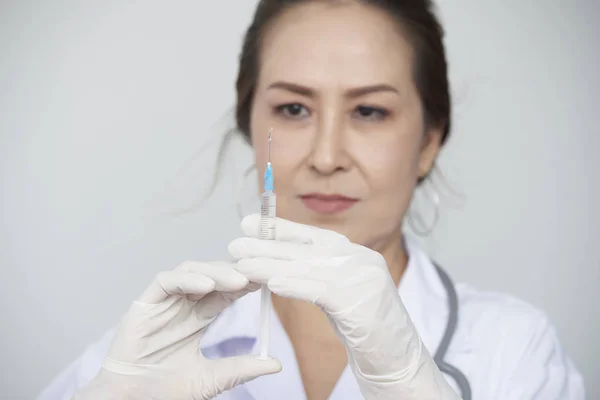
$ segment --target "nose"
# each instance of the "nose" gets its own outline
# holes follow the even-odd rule
[[[346,138],[344,125],[340,119],[333,117],[329,117],[321,120],[316,132],[309,160],[309,165],[313,170],[322,175],[328,175],[338,171],[346,170],[350,167],[351,161],[346,148]]]

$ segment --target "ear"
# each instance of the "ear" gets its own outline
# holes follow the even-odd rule
[[[429,173],[432,168],[441,148],[441,142],[443,127],[441,128],[429,128],[426,132],[423,141],[419,158],[419,178],[425,178]]]

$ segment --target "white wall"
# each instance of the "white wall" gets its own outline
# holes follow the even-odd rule
[[[3,398],[30,399],[62,368],[119,319],[125,308],[158,270],[170,268],[187,259],[213,259],[226,255],[226,243],[239,233],[232,193],[241,170],[250,162],[250,155],[240,147],[233,150],[228,171],[214,198],[196,212],[174,218],[162,212],[192,203],[206,186],[216,154],[216,141],[203,154],[197,151],[223,128],[214,125],[234,102],[233,86],[241,37],[256,1],[98,1],[1,1],[0,6],[0,141],[1,185],[0,262],[2,266],[0,388]],[[440,163],[453,188],[466,195],[461,208],[453,207],[446,197],[437,231],[426,241],[433,254],[457,279],[484,288],[512,293],[545,309],[558,328],[563,343],[587,379],[590,398],[599,398],[598,368],[600,321],[592,306],[599,303],[600,265],[600,205],[597,110],[600,103],[599,2],[546,0],[455,0],[442,2],[456,102],[454,135]]]

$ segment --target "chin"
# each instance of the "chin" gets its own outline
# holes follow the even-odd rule
[[[357,232],[364,229],[359,227],[360,223],[356,218],[356,215],[352,216],[345,212],[337,214],[318,214],[305,209],[303,206],[295,209],[278,212],[278,217],[299,223],[333,231],[343,235],[355,243],[360,243],[356,240],[365,239],[358,237]]]

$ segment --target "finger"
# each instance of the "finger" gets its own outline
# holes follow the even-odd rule
[[[285,261],[268,258],[246,258],[239,260],[236,266],[237,271],[246,277],[251,282],[262,284],[267,284],[271,279],[279,277],[304,277],[308,279],[308,276],[315,275],[314,271],[316,267],[292,261]]]
[[[261,376],[268,375],[280,372],[282,369],[281,363],[277,360],[272,358],[266,359],[259,359],[255,356],[251,355],[240,356],[215,360],[211,362],[213,382],[205,382],[206,386],[214,383],[215,388],[215,392],[210,394],[215,396],[225,391],[230,390],[237,386],[245,383]]]
[[[213,297],[217,299],[219,298],[218,293],[224,299],[228,300],[223,304],[222,308],[226,307],[231,303],[242,297],[247,294],[254,292],[261,289],[261,284],[257,283],[250,282],[245,288],[239,291],[235,292],[217,292],[215,291],[206,295],[202,295],[198,296],[194,295],[188,295],[188,299],[192,301],[197,301],[203,298],[205,298],[209,301],[208,299]]]
[[[196,306],[198,312],[210,318],[214,317],[228,307],[232,303],[249,293],[256,291],[261,288],[260,284],[255,283],[251,283],[245,288],[236,292],[220,292],[214,291],[204,296],[201,302],[199,301]],[[200,300],[193,297],[188,297],[188,299],[193,301]]]
[[[271,291],[278,296],[305,301],[324,307],[326,306],[322,301],[328,289],[327,283],[323,281],[319,281],[311,280],[300,277],[277,277],[272,279],[268,282],[268,286]]]
[[[350,242],[348,238],[336,232],[279,218],[276,218],[275,233],[275,239],[279,241],[285,241],[308,244],[317,244],[327,246],[348,243]],[[244,218],[241,223],[241,228],[245,235],[255,238],[260,238],[260,214],[255,213]]]
[[[264,240],[247,237],[243,237],[234,240],[229,244],[228,249],[231,256],[236,260],[244,258],[273,258],[283,260],[305,260],[329,258],[353,254],[356,250],[351,246],[345,246],[335,249],[307,244],[303,244],[273,240]]]
[[[156,276],[151,284],[138,299],[138,302],[148,304],[157,304],[163,301],[168,297],[172,295],[190,295],[203,296],[213,291],[215,284],[213,280],[206,276],[195,273],[180,271],[163,271]]]
[[[234,269],[234,263],[220,262],[199,262],[189,261],[180,265],[176,270],[198,274],[206,276],[213,280],[215,283],[214,291],[233,292],[241,290],[247,286],[249,282],[246,278]]]

